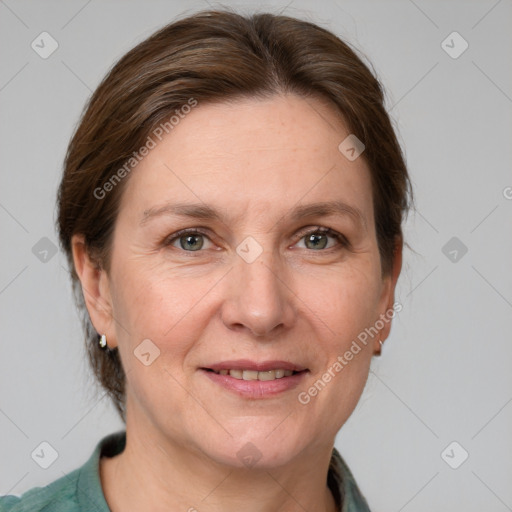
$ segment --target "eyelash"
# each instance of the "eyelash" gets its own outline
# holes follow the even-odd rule
[[[339,247],[331,247],[327,249],[322,249],[317,251],[313,250],[309,250],[312,252],[329,252],[333,250],[344,248],[350,246],[349,242],[345,236],[330,228],[319,226],[312,228],[306,228],[298,233],[296,243],[308,235],[317,234],[324,234],[336,239],[339,244]],[[167,246],[172,245],[173,242],[188,234],[201,235],[208,237],[208,233],[201,228],[186,228],[175,233],[165,240],[164,245]],[[187,251],[180,249],[181,251],[189,253],[202,252],[201,250],[195,251]]]
[[[321,226],[317,226],[313,228],[306,228],[298,233],[297,237],[297,241],[299,241],[308,235],[317,234],[324,234],[336,239],[341,246],[347,246],[349,245],[348,241],[345,236],[338,232],[330,228],[325,227]],[[329,249],[334,249],[333,247]],[[321,250],[317,252],[322,252]]]

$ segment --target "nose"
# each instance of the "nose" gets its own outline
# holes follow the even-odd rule
[[[295,318],[295,309],[293,305],[293,292],[291,288],[291,283],[287,282],[287,275],[273,256],[263,252],[254,262],[248,263],[238,256],[235,256],[234,268],[229,272],[226,292],[227,296],[222,305],[222,320],[229,329],[242,332],[245,330],[253,336],[271,338],[292,325]]]

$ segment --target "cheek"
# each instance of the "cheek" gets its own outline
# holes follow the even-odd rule
[[[127,385],[140,407],[145,409],[155,401],[165,403],[176,419],[181,414],[180,406],[186,399],[186,394],[177,382],[183,381],[183,365],[201,330],[200,321],[200,309],[197,304],[207,291],[209,279],[195,281],[194,286],[186,285],[185,280],[176,275],[163,276],[160,271],[131,264],[123,265],[125,277],[118,280],[112,298],[115,305],[114,311],[119,348],[122,364],[127,376]],[[173,396],[173,400],[163,400],[170,392]],[[150,353],[144,362],[143,354]],[[146,414],[151,415],[151,411],[146,409]]]
[[[194,280],[192,287],[189,279],[185,279],[181,276],[179,271],[174,270],[163,272],[159,268],[133,263],[122,265],[124,269],[123,277],[117,278],[117,284],[113,298],[117,323],[124,322],[131,338],[154,336],[156,339],[160,339],[178,326],[181,320],[186,317],[200,297],[205,295],[209,279]]]
[[[123,366],[127,373],[135,370],[131,379],[136,386],[135,382],[145,370],[135,356],[144,340],[149,340],[156,345],[155,353],[160,353],[152,366],[161,371],[144,373],[145,383],[149,380],[167,380],[173,376],[180,379],[187,370],[188,357],[191,352],[200,350],[202,337],[212,319],[214,312],[212,301],[215,294],[215,286],[221,276],[215,273],[199,276],[193,276],[179,268],[172,269],[166,268],[164,272],[161,267],[153,268],[140,262],[123,265],[125,278],[118,280],[114,296],[116,328]]]
[[[376,270],[372,264],[349,267],[343,267],[325,272],[310,273],[297,279],[296,294],[306,306],[305,312],[310,311],[308,315],[325,335],[321,336],[331,345],[330,350],[337,350],[344,351],[346,343],[357,337],[359,333],[374,322],[377,317],[380,293],[379,281]]]
[[[364,388],[368,375],[370,362],[373,352],[373,340],[364,334],[366,329],[373,325],[378,316],[377,311],[380,290],[377,271],[372,265],[342,269],[334,275],[325,276],[321,280],[318,274],[314,280],[318,285],[312,290],[301,289],[299,295],[305,298],[307,315],[317,327],[316,358],[322,362],[303,391],[302,403],[308,402],[307,407],[313,407],[317,414],[326,414],[324,421],[334,433],[344,423],[355,407]]]

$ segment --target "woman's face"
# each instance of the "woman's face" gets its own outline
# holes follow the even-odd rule
[[[290,95],[264,100],[248,99],[232,104],[199,104],[136,166],[126,184],[114,233],[109,275],[102,275],[102,293],[113,319],[91,311],[94,327],[107,334],[110,346],[118,346],[127,377],[127,426],[165,446],[181,447],[234,467],[256,461],[262,467],[278,466],[318,448],[332,445],[336,433],[351,414],[365,386],[372,354],[389,331],[389,322],[355,352],[353,343],[364,330],[373,326],[392,305],[397,274],[383,279],[374,224],[370,173],[362,156],[351,161],[337,147],[350,134],[331,109],[317,100]],[[343,356],[352,349],[352,359]]]

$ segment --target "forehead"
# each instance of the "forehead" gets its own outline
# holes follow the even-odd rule
[[[331,106],[316,99],[293,95],[277,96],[266,99],[245,99],[234,102],[198,105],[178,122],[132,171],[123,195],[123,205],[129,205],[133,215],[142,213],[158,205],[176,201],[204,202],[212,207],[228,208],[239,216],[278,214],[297,205],[323,201],[343,201],[361,210],[369,222],[373,215],[370,173],[362,156],[351,162],[337,148],[350,134],[343,122]]]

